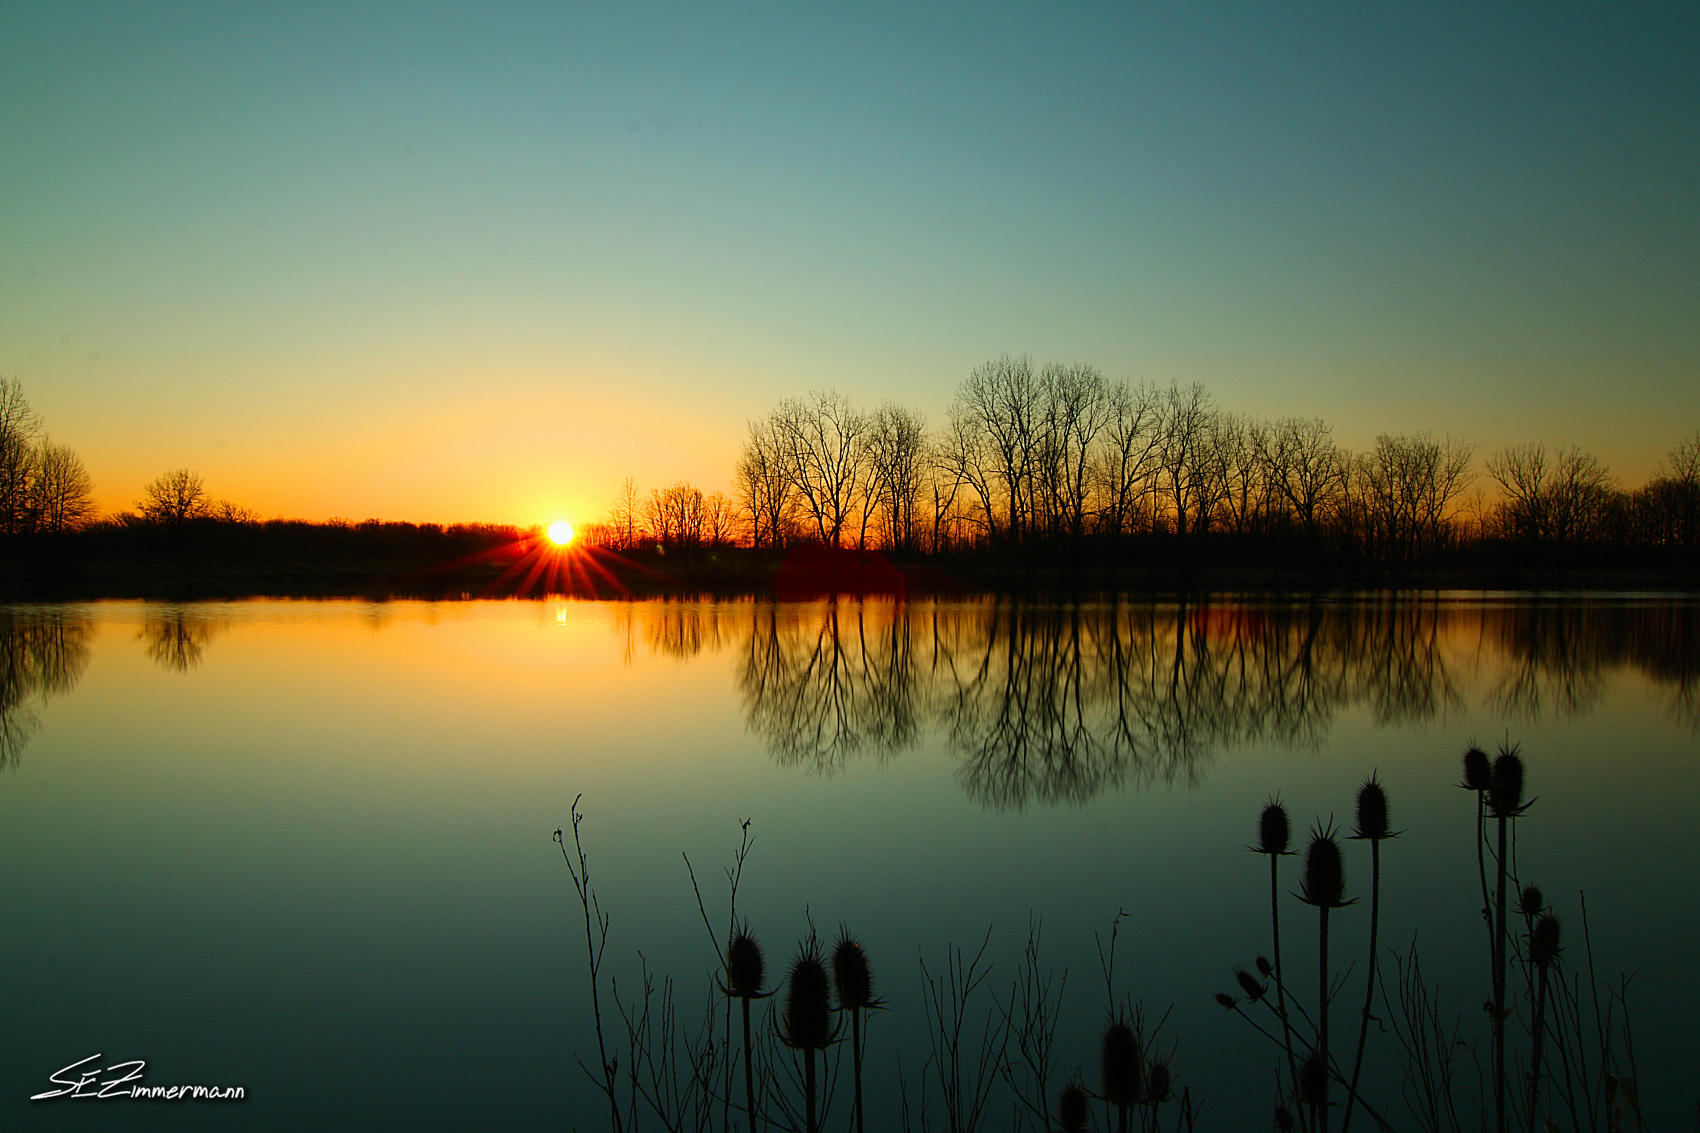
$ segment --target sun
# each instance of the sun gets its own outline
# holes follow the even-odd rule
[[[574,539],[575,531],[571,524],[564,521],[558,521],[549,525],[547,529],[547,535],[550,541],[558,546],[566,546]]]

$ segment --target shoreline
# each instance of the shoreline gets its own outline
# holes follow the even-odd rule
[[[1545,548],[1486,543],[1405,567],[1342,554],[1298,554],[1289,548],[1228,542],[1181,545],[1161,538],[1118,549],[1113,560],[1099,545],[1051,546],[935,554],[843,551],[824,572],[799,571],[793,549],[647,546],[617,551],[593,546],[558,549],[535,533],[494,526],[252,526],[217,524],[182,528],[107,529],[0,540],[0,602],[268,597],[481,598],[561,596],[612,599],[696,596],[811,598],[836,593],[914,597],[1000,595],[1080,601],[1111,595],[1158,597],[1226,594],[1328,597],[1368,593],[1457,591],[1529,594],[1620,593],[1700,594],[1700,559],[1684,549],[1587,545]]]

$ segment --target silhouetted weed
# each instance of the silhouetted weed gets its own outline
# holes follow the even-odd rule
[[[842,926],[840,936],[833,951],[833,969],[840,1010],[849,1012],[852,1031],[852,1055],[854,1078],[854,1116],[857,1133],[861,1133],[863,1126],[862,1062],[863,1058],[861,1019],[862,1012],[883,1005],[872,996],[872,978],[870,966],[862,945]]]

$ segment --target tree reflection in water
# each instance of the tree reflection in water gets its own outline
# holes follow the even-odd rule
[[[1700,604],[1670,600],[1609,601],[1580,597],[1532,604],[1517,604],[1496,611],[1489,632],[1512,666],[1490,695],[1490,703],[1512,717],[1534,721],[1546,715],[1570,718],[1590,713],[1604,694],[1604,679],[1611,670],[1626,667],[1638,670],[1669,693],[1668,712],[1700,732],[1700,673],[1696,656],[1700,646]]]
[[[825,605],[817,621],[794,618],[771,604],[752,607],[749,643],[737,680],[745,701],[747,727],[762,738],[779,764],[829,772],[839,769],[849,758],[869,752],[884,761],[905,750],[918,739],[926,685],[914,671],[911,619],[906,608],[859,604]]]
[[[1643,636],[1649,638],[1650,649],[1633,661],[1661,685],[1669,689],[1668,710],[1676,718],[1685,722],[1694,734],[1700,735],[1700,609],[1691,606],[1680,608],[1656,607],[1643,611],[1642,618],[1650,624]]]
[[[0,768],[16,766],[24,748],[41,723],[34,710],[52,697],[69,692],[81,678],[89,660],[92,625],[73,609],[59,608],[15,610],[0,608]]]
[[[636,644],[640,636],[651,652],[681,659],[688,659],[704,652],[717,652],[726,647],[728,634],[740,632],[729,628],[741,604],[729,603],[711,603],[664,602],[660,603],[619,603],[614,605],[614,625],[622,640],[622,660],[629,666],[636,654]]]
[[[187,672],[200,664],[205,647],[216,634],[228,628],[227,622],[193,606],[170,605],[148,608],[145,613],[143,625],[138,634],[150,659],[163,668],[179,672]]]
[[[1130,764],[1140,765],[1139,726],[1128,727],[1141,716],[1138,699],[1112,695],[1127,692],[1125,681],[1105,685],[1104,676],[1123,668],[1116,663],[1125,656],[1114,633],[1104,634],[1115,622],[1082,610],[1003,605],[990,608],[977,622],[964,623],[969,632],[947,665],[958,677],[945,693],[943,719],[950,748],[960,761],[956,775],[966,794],[986,805],[1019,807],[1031,798],[1046,802],[1081,801],[1123,781]]]
[[[1628,664],[1673,691],[1672,712],[1696,720],[1697,607],[1691,604],[1498,604],[1390,596],[1367,601],[1252,604],[1196,602],[1056,606],[1003,600],[964,605],[844,603],[806,607],[754,606],[739,682],[748,725],[781,764],[830,773],[858,755],[892,758],[935,728],[957,761],[957,781],[980,804],[1001,809],[1086,800],[1109,788],[1196,781],[1219,751],[1248,741],[1319,747],[1342,711],[1364,707],[1380,725],[1441,721],[1467,707],[1448,658],[1495,655],[1505,674],[1488,692],[1487,707],[1523,719],[1588,711],[1609,668]]]

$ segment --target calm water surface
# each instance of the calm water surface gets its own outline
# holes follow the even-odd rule
[[[927,1045],[920,962],[937,974],[953,941],[993,968],[975,1017],[1008,992],[1032,924],[1064,995],[1056,1059],[1095,1078],[1095,1043],[1110,1006],[1098,953],[1118,912],[1113,992],[1160,1016],[1177,1083],[1205,1100],[1203,1129],[1263,1127],[1273,1098],[1274,1052],[1211,997],[1268,945],[1266,860],[1246,853],[1262,803],[1276,792],[1293,812],[1296,849],[1315,818],[1350,826],[1356,785],[1373,770],[1387,787],[1399,839],[1385,844],[1383,943],[1404,952],[1415,943],[1468,1034],[1478,1033],[1488,987],[1473,849],[1474,797],[1455,786],[1465,745],[1521,744],[1535,807],[1518,825],[1517,864],[1565,915],[1567,959],[1580,959],[1582,890],[1601,978],[1629,974],[1638,1071],[1655,1129],[1691,1126],[1700,1061],[1690,1002],[1700,918],[1690,887],[1700,867],[1700,607],[1681,599],[1602,595],[1551,602],[1448,595],[1319,604],[1114,605],[260,602],[185,606],[127,603],[0,609],[0,895],[6,911],[0,1109],[6,1127],[302,1128],[319,1119],[374,1128],[607,1127],[574,1057],[593,1059],[582,924],[553,834],[580,801],[595,887],[611,919],[608,969],[629,997],[640,967],[679,978],[688,1015],[700,1008],[714,956],[681,855],[689,857],[717,927],[727,918],[726,869],[748,818],[754,840],[737,901],[779,973],[811,922],[830,940],[842,922],[861,935],[890,1008],[872,1023],[868,1073],[881,1082],[868,1127],[896,1122],[898,1059],[915,1108]],[[142,1058],[148,1084],[241,1085],[240,1105],[27,1100],[61,1067],[98,1053],[94,1068]],[[1336,1011],[1336,1034],[1361,1003],[1366,900],[1335,916],[1337,969],[1356,963]],[[1309,909],[1285,906],[1293,972],[1311,972]],[[1398,1113],[1388,1036],[1370,1044],[1380,1098]],[[1348,895],[1367,895],[1367,853],[1347,843]]]

